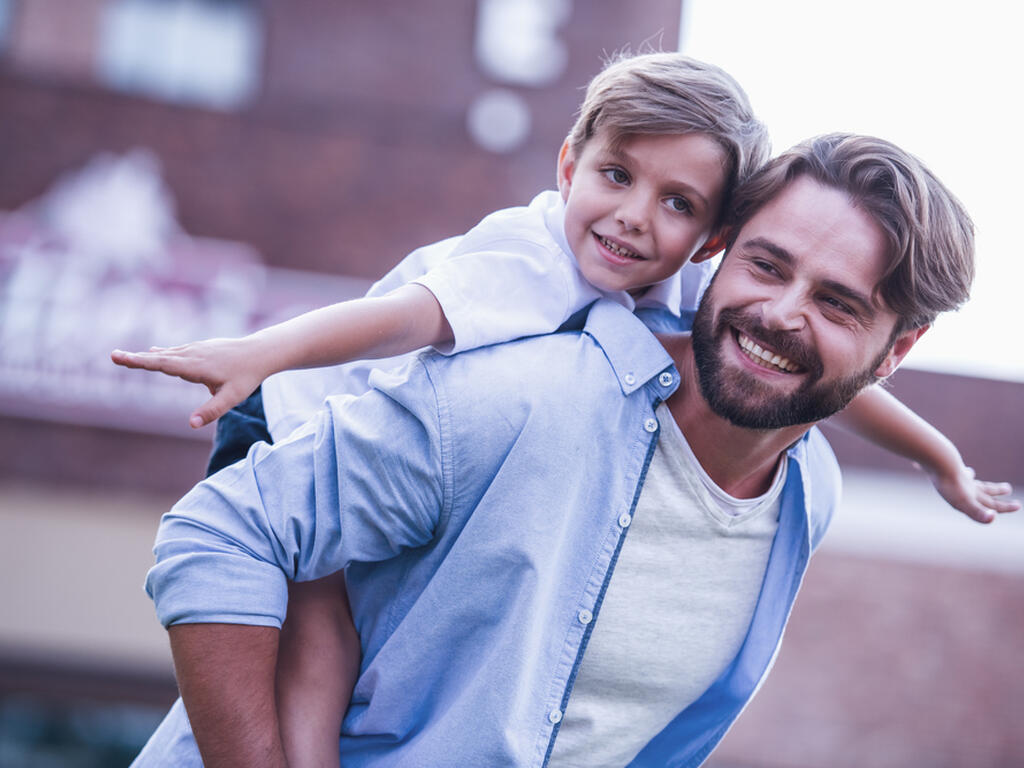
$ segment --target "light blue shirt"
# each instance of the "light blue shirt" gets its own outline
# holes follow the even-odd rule
[[[590,312],[584,332],[548,335],[446,357],[427,353],[402,371],[371,377],[372,391],[361,397],[333,397],[314,422],[276,446],[255,445],[248,458],[196,486],[162,521],[147,585],[162,623],[222,622],[279,626],[286,612],[286,579],[314,579],[346,567],[352,611],[362,642],[363,660],[340,743],[343,766],[544,766],[629,525],[661,427],[654,411],[679,385],[671,358],[638,318],[619,305],[600,300]],[[716,682],[642,749],[632,766],[698,766],[708,755],[766,677],[810,556],[839,501],[839,470],[825,439],[814,429],[789,449],[789,470],[782,494],[779,524],[750,630],[738,654]],[[137,766],[199,764],[179,702],[139,759]]]

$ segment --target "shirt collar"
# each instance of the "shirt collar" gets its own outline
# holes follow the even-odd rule
[[[628,395],[642,387],[652,378],[673,367],[673,361],[667,352],[641,320],[620,304],[606,299],[600,299],[594,303],[589,313],[584,329],[602,348],[619,382],[624,394]]]

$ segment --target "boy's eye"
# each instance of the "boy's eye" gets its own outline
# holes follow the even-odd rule
[[[671,209],[677,212],[684,213],[688,213],[692,212],[692,207],[686,198],[680,197],[673,197],[668,200],[668,204]]]
[[[603,175],[610,181],[619,185],[628,183],[629,177],[627,173],[620,168],[610,168],[602,171]]]

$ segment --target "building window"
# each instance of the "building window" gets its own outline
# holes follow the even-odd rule
[[[100,21],[97,51],[98,76],[101,82],[113,88],[164,100],[219,109],[234,109],[249,103],[257,89],[261,67],[262,37],[261,19],[254,4],[243,0],[111,0],[103,11]]]
[[[0,53],[5,50],[9,34],[9,30],[11,6],[11,0],[0,0]]]

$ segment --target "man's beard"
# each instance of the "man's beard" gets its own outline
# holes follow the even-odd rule
[[[868,366],[850,377],[834,381],[823,381],[823,364],[817,352],[794,334],[765,328],[755,319],[737,310],[723,309],[715,320],[711,299],[713,292],[713,283],[702,298],[692,327],[692,343],[701,393],[714,413],[739,427],[761,430],[777,429],[820,421],[843,409],[865,386],[876,381],[875,372],[888,354],[891,344]],[[741,370],[727,370],[723,363],[722,349],[725,343],[733,343],[733,326],[802,368],[805,382],[793,393],[779,393],[766,383]]]

